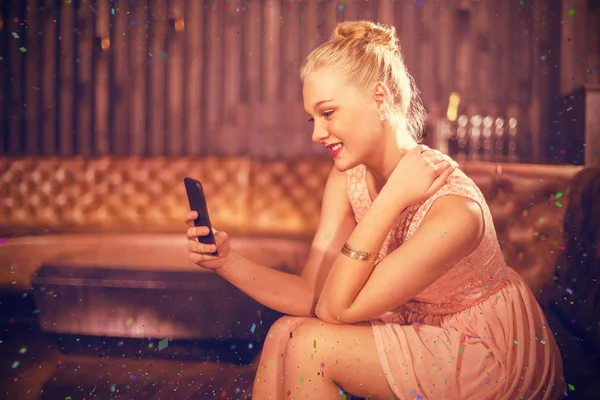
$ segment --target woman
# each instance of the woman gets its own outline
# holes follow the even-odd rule
[[[314,126],[312,140],[328,147],[335,163],[325,187],[321,219],[302,276],[289,275],[254,263],[230,249],[226,232],[216,232],[218,256],[207,255],[216,249],[196,242],[198,236],[207,234],[207,228],[193,228],[194,211],[187,215],[190,258],[200,267],[211,269],[264,305],[290,315],[275,322],[266,338],[254,386],[253,399],[341,399],[345,391],[355,396],[389,400],[413,398],[442,399],[556,399],[563,391],[561,355],[534,296],[516,272],[505,266],[488,207],[474,183],[438,152],[417,145],[417,135],[423,127],[424,113],[402,60],[394,29],[363,21],[338,24],[330,40],[311,52],[302,68],[304,105]]]

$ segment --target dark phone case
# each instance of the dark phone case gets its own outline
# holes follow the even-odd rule
[[[187,176],[184,180],[191,211],[198,211],[198,218],[194,220],[194,226],[205,226],[209,227],[210,233],[205,236],[199,236],[198,241],[204,244],[215,244],[215,239],[212,230],[212,225],[209,217],[207,205],[202,186],[200,182]],[[212,255],[218,255],[218,252],[213,252]]]

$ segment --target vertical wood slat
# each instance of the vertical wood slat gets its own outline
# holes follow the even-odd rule
[[[531,146],[531,155],[534,160],[541,160],[542,156],[541,151],[541,143],[544,139],[542,134],[543,124],[542,118],[547,117],[547,110],[550,106],[548,99],[548,86],[551,82],[545,82],[546,71],[544,71],[544,64],[540,61],[542,57],[542,49],[547,48],[544,31],[549,28],[542,26],[542,21],[544,10],[544,0],[534,0],[532,37],[536,39],[532,43],[532,48],[533,67],[531,79],[532,83],[531,88],[533,92],[531,98],[529,118],[529,130]]]
[[[59,21],[59,12],[55,0],[43,0],[44,13],[45,15],[42,22],[42,61],[44,66],[42,74],[43,78],[42,89],[42,128],[41,135],[44,155],[50,155],[55,154],[55,143],[57,132],[57,91],[56,89],[58,81],[57,66],[57,26],[55,21]],[[62,137],[60,137],[62,146]]]
[[[285,103],[292,104],[297,102],[301,99],[300,82],[298,78],[302,61],[299,51],[299,46],[291,44],[301,43],[300,30],[300,22],[297,12],[298,6],[287,2],[284,12],[284,23],[282,28],[284,33],[284,39],[291,45],[282,46],[283,56],[282,74],[283,84],[283,99]]]
[[[109,2],[103,1],[98,1],[96,12],[96,35],[95,39],[97,46],[91,49],[95,55],[95,72],[93,82],[94,104],[95,154],[103,156],[109,154],[110,147],[108,130],[109,130],[109,57],[108,52],[110,48],[110,31],[109,24],[110,6]],[[106,47],[105,51],[102,46]]]
[[[334,1],[330,2],[328,1],[324,3],[324,35],[321,39],[321,43],[329,40],[337,24],[337,20],[338,8],[339,6],[337,2]]]
[[[396,4],[394,2],[386,1],[381,1],[377,3],[378,8],[377,11],[377,19],[380,23],[388,25],[393,25],[395,20],[395,15],[394,13]]]
[[[175,156],[180,155],[183,149],[182,122],[183,124],[183,109],[182,100],[184,99],[183,72],[183,36],[185,33],[185,25],[183,10],[184,5],[182,0],[170,0],[168,14],[170,18],[168,25],[168,34],[167,32],[168,43],[167,47],[168,61],[166,64],[167,70],[167,101],[166,126],[165,130],[166,136],[166,142],[165,146],[168,155]]]
[[[21,50],[25,45],[25,31],[23,26],[20,22],[22,21],[20,0],[13,0],[10,2],[9,17],[7,28],[11,34],[9,41],[9,86],[10,90],[9,115],[9,145],[10,153],[15,155],[21,152],[20,144],[22,132],[21,129],[25,116],[23,102],[24,104],[22,63],[25,56]],[[12,34],[18,35],[18,38]]]
[[[261,133],[258,128],[261,124],[260,104],[262,97],[261,90],[262,86],[261,65],[262,56],[261,51],[261,6],[259,2],[252,2],[247,4],[244,23],[244,39],[243,46],[244,50],[243,63],[245,67],[244,82],[244,91],[242,98],[247,101],[242,111],[244,115],[243,120],[247,121],[247,127],[246,131],[249,137],[248,144],[249,148],[248,151],[250,156],[260,157],[262,149]]]
[[[76,52],[74,47],[75,39],[75,28],[74,24],[75,18],[75,6],[74,2],[67,3],[62,2],[60,12],[60,22],[59,45],[60,57],[59,62],[60,70],[58,75],[61,89],[59,92],[59,117],[58,121],[60,140],[60,155],[65,156],[73,155],[74,150],[74,122],[75,114],[74,110],[75,82],[76,77],[75,73],[76,57]],[[54,53],[50,55],[54,58]],[[45,135],[50,134],[46,131]]]
[[[519,85],[519,101],[522,106],[528,104],[531,99],[531,78],[533,61],[532,56],[533,44],[536,39],[532,33],[533,31],[533,22],[532,20],[530,6],[521,8],[520,12],[522,16],[521,20],[520,33],[519,58],[517,78]]]
[[[481,84],[487,86],[488,94],[488,105],[486,110],[488,115],[496,117],[500,116],[500,97],[502,80],[500,72],[501,67],[502,49],[500,45],[500,36],[494,33],[501,31],[500,24],[500,15],[499,15],[501,4],[498,2],[492,2],[486,5],[486,10],[485,17],[489,21],[489,25],[485,28],[486,34],[486,38],[488,49],[486,57],[488,57],[489,69],[486,73],[482,72],[483,79],[486,81]],[[490,79],[490,76],[498,77],[495,79]]]
[[[141,155],[145,154],[147,144],[146,127],[146,116],[145,112],[147,103],[146,81],[147,77],[147,59],[148,51],[147,47],[146,22],[149,18],[147,14],[146,0],[137,0],[129,3],[130,11],[135,24],[128,29],[129,42],[123,38],[123,71],[129,66],[129,72],[127,82],[123,82],[124,87],[129,89],[121,95],[129,110],[128,120],[129,124],[124,127],[123,138],[130,138],[129,151],[136,155]],[[128,21],[127,16],[124,11],[121,15],[124,31]],[[158,63],[162,63],[159,55],[153,55]],[[129,65],[125,58],[129,55]]]
[[[596,12],[588,12],[588,21],[587,26],[588,32],[585,37],[589,38],[587,42],[586,57],[588,64],[588,71],[596,71],[596,74],[586,72],[587,81],[585,82],[589,85],[600,85],[600,52],[598,49],[598,43],[600,43],[600,13]]]
[[[27,0],[26,19],[27,26],[26,81],[25,89],[26,101],[26,118],[25,122],[27,131],[26,136],[26,151],[28,155],[38,155],[39,132],[41,112],[40,114],[41,81],[39,72],[40,58],[40,37],[38,33],[40,30],[40,14],[38,0]]]
[[[206,97],[212,100],[206,103],[206,122],[208,145],[212,148],[214,142],[214,138],[221,122],[221,112],[223,105],[223,77],[221,68],[223,63],[222,56],[223,33],[222,29],[223,23],[223,12],[221,11],[220,2],[213,0],[211,3],[211,7],[208,19],[208,52],[207,59],[211,61],[207,65],[206,85],[207,89]],[[257,3],[252,3],[251,7],[259,7]]]
[[[441,4],[438,35],[439,51],[438,49],[439,59],[438,80],[442,86],[440,95],[440,100],[444,106],[443,112],[447,112],[448,101],[450,94],[457,90],[456,86],[454,66],[455,68],[455,23],[454,14],[451,6],[447,3]]]
[[[405,63],[410,74],[416,78],[419,77],[416,68],[418,64],[416,61],[417,54],[416,47],[416,21],[414,8],[408,6],[404,3],[400,3],[401,12],[400,16],[401,20],[401,28],[397,31],[400,38],[400,44]]]
[[[246,73],[245,78],[246,82],[247,92],[244,96],[250,104],[254,104],[262,98],[261,91],[261,48],[260,44],[261,32],[261,7],[259,2],[253,2],[247,4],[246,15],[244,41],[245,57],[244,64],[246,67]]]
[[[584,79],[581,74],[583,57],[585,57],[585,50],[581,43],[585,41],[585,33],[586,17],[583,8],[586,7],[586,1],[580,1],[577,8],[564,6],[561,9],[561,46],[560,69],[561,73],[560,82],[560,91],[562,95],[567,95],[573,92],[577,87],[583,83]],[[571,16],[571,8],[575,11]]]
[[[431,106],[429,108],[432,117],[438,118],[442,116],[444,112],[443,108],[445,107],[444,97],[441,91],[441,83],[438,78],[440,69],[447,68],[440,63],[440,37],[438,34],[440,24],[441,10],[443,6],[440,2],[434,2],[431,6],[429,13],[430,17],[429,23],[431,48],[432,48],[431,59],[432,66],[431,71],[432,75],[426,79],[431,80],[432,92]]]
[[[238,124],[243,119],[238,117],[238,107],[241,100],[240,91],[242,66],[241,47],[241,36],[239,33],[241,17],[238,11],[242,6],[241,0],[235,0],[226,5],[225,29],[223,33],[224,52],[223,124],[218,135],[218,146],[223,154],[232,155],[237,155],[246,148],[247,136],[244,135],[244,139],[240,141],[239,132],[243,132],[245,126]],[[280,69],[278,63],[273,70],[276,71]]]
[[[130,96],[131,92],[129,86],[130,82],[136,81],[145,75],[145,65],[133,65],[129,70],[128,57],[130,53],[134,59],[135,48],[142,45],[139,40],[141,36],[137,33],[141,29],[142,23],[128,29],[129,17],[128,19],[129,5],[134,8],[140,7],[140,1],[130,3],[126,0],[120,0],[112,5],[111,16],[113,22],[111,40],[112,68],[111,102],[113,106],[110,131],[114,154],[121,156],[126,154],[141,155],[144,148],[139,144],[143,141],[139,136],[140,132],[126,128],[132,123],[133,116],[129,108],[134,106]],[[132,20],[139,21],[134,13]],[[123,122],[129,120],[129,125]],[[131,140],[131,147],[127,144]],[[126,34],[129,33],[129,40]]]
[[[509,70],[508,73],[512,78],[507,81],[507,92],[506,103],[512,106],[519,101],[519,97],[518,64],[518,59],[521,54],[519,50],[521,40],[524,40],[519,28],[520,20],[521,8],[517,2],[509,2],[507,7],[510,18],[508,18],[507,36],[509,37],[508,41],[510,46],[508,54],[510,54],[508,65]]]
[[[430,78],[436,76],[435,72],[434,53],[434,47],[433,38],[436,26],[439,20],[434,20],[435,7],[439,7],[439,3],[435,2],[424,2],[420,10],[421,15],[419,20],[420,36],[420,53],[419,62],[420,66],[419,70],[420,76],[420,88],[423,100],[426,104],[430,104],[436,100],[435,90],[436,80]]]
[[[359,20],[359,6],[358,8],[356,2],[352,2],[352,4],[351,5],[349,1],[347,1],[346,6],[343,10],[343,14],[344,21],[354,21]]]
[[[457,44],[455,74],[457,90],[464,104],[472,104],[474,96],[472,92],[472,84],[471,86],[473,52],[471,40],[471,26],[472,16],[469,9],[463,9],[461,10],[455,10],[455,18],[460,19],[455,23],[460,31],[456,36]]]
[[[166,12],[166,4],[164,0],[156,0],[152,2],[151,33],[150,43],[151,63],[149,69],[149,101],[147,105],[146,112],[149,120],[149,124],[148,128],[150,145],[148,150],[150,156],[157,156],[162,154],[163,150],[165,134],[165,114],[164,110],[165,94],[165,69],[166,60],[168,56],[165,51],[165,37],[167,29],[167,22],[165,18]]]
[[[203,117],[203,85],[204,59],[202,53],[205,40],[203,35],[204,27],[203,19],[204,15],[204,10],[201,2],[193,1],[188,3],[188,8],[186,14],[186,37],[187,43],[185,47],[187,49],[185,74],[188,87],[186,92],[184,133],[185,150],[186,154],[197,156],[201,155],[201,138],[203,131],[202,127]]]
[[[300,43],[302,39],[301,32],[300,17],[299,13],[300,9],[297,4],[286,3],[283,11],[282,38],[281,44],[282,58],[282,71],[281,80],[283,95],[283,102],[281,106],[281,114],[285,115],[286,121],[280,123],[279,128],[288,137],[279,139],[288,145],[282,147],[283,157],[293,157],[305,152],[306,143],[311,141],[301,134],[306,122],[302,101],[302,86],[300,78],[300,67],[303,60],[300,53],[301,49],[299,45],[287,45],[283,43]]]
[[[301,18],[304,30],[303,35],[305,37],[304,46],[304,50],[302,56],[304,58],[315,48],[321,43],[321,40],[319,32],[319,21],[318,4],[318,0],[308,0]]]
[[[374,21],[376,16],[375,12],[376,10],[374,6],[374,3],[368,4],[371,2],[363,2],[359,3],[354,7],[359,6],[363,6],[359,8],[362,8],[360,18],[364,20],[370,21]],[[423,5],[424,5],[428,2],[424,2]]]
[[[9,116],[6,109],[9,97],[7,80],[8,76],[6,65],[9,55],[7,42],[9,39],[9,33],[7,29],[7,17],[3,8],[0,8],[0,155],[5,154],[7,149],[5,149],[4,142],[9,139],[4,135],[8,135],[8,120]]]
[[[279,62],[279,49],[280,27],[279,19],[281,13],[279,0],[268,3],[263,3],[264,33],[262,40],[264,66],[263,70],[264,78],[263,82],[264,104],[264,113],[261,117],[263,134],[263,145],[267,153],[267,157],[272,158],[276,156],[279,151],[280,144],[277,139],[277,128],[279,124],[278,100],[280,75],[278,72],[280,69]],[[275,112],[267,112],[270,108]]]
[[[85,156],[92,156],[94,152],[92,137],[93,139],[92,112],[93,101],[92,70],[93,33],[93,12],[91,8],[91,0],[80,0],[77,11],[77,30],[79,33],[77,58],[80,60],[77,64],[77,89],[76,93],[77,99],[76,103],[77,107],[76,115],[77,117],[76,132],[78,139],[78,154]]]
[[[498,16],[494,31],[499,32],[507,32],[502,35],[494,35],[494,39],[496,46],[494,64],[494,72],[492,72],[497,78],[495,81],[494,90],[496,94],[496,100],[500,110],[504,110],[506,106],[508,98],[508,91],[511,87],[505,82],[509,78],[511,58],[511,45],[509,32],[510,28],[509,13],[510,7],[507,2],[494,2],[495,11]]]
[[[474,8],[475,12],[474,18],[477,28],[474,33],[476,34],[475,40],[478,44],[476,53],[476,58],[471,61],[475,66],[474,71],[476,74],[479,102],[483,107],[483,113],[488,115],[493,92],[489,73],[492,71],[491,54],[492,50],[491,46],[493,33],[490,32],[491,21],[493,21],[493,15],[489,15],[491,6],[489,2],[483,1],[476,3]]]

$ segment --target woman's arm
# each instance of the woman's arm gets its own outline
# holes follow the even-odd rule
[[[252,261],[231,249],[227,263],[221,268],[217,270],[218,274],[263,305],[288,315],[309,316],[313,313],[326,278],[333,264],[343,245],[356,225],[353,212],[347,194],[346,174],[338,171],[333,168],[328,178],[324,192],[319,225],[311,246],[309,256],[300,276],[279,271]]]
[[[316,308],[316,313],[319,318],[325,321],[338,320],[343,323],[342,317],[345,311],[352,305],[361,289],[373,271],[374,265],[368,262],[356,261],[340,253],[339,252],[330,273],[326,281],[319,301]],[[375,254],[379,252],[388,233],[402,212],[409,204],[389,191],[388,187],[384,186],[356,227],[348,239],[348,242],[362,251]]]
[[[375,266],[363,262],[355,261],[343,255],[338,256],[317,308],[317,316],[326,322],[335,323],[352,323],[372,319],[405,303],[441,277],[448,267],[475,249],[483,236],[483,218],[480,205],[464,197],[449,195],[440,198],[435,201],[414,235]],[[372,206],[373,211],[365,224],[359,223],[349,240],[367,251],[372,251],[384,241],[383,228],[388,229],[391,212],[398,214],[399,207],[389,209],[388,215],[385,214],[386,207],[394,207],[381,202]]]

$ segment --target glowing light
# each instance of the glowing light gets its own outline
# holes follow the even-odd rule
[[[460,103],[460,96],[458,93],[454,92],[450,94],[449,102],[447,112],[447,119],[451,121],[456,121],[458,112],[458,108]]]
[[[110,39],[106,38],[102,38],[100,44],[103,51],[107,51],[110,47]]]
[[[174,28],[176,32],[179,32],[184,30],[184,22],[183,18],[179,18],[174,21]]]

